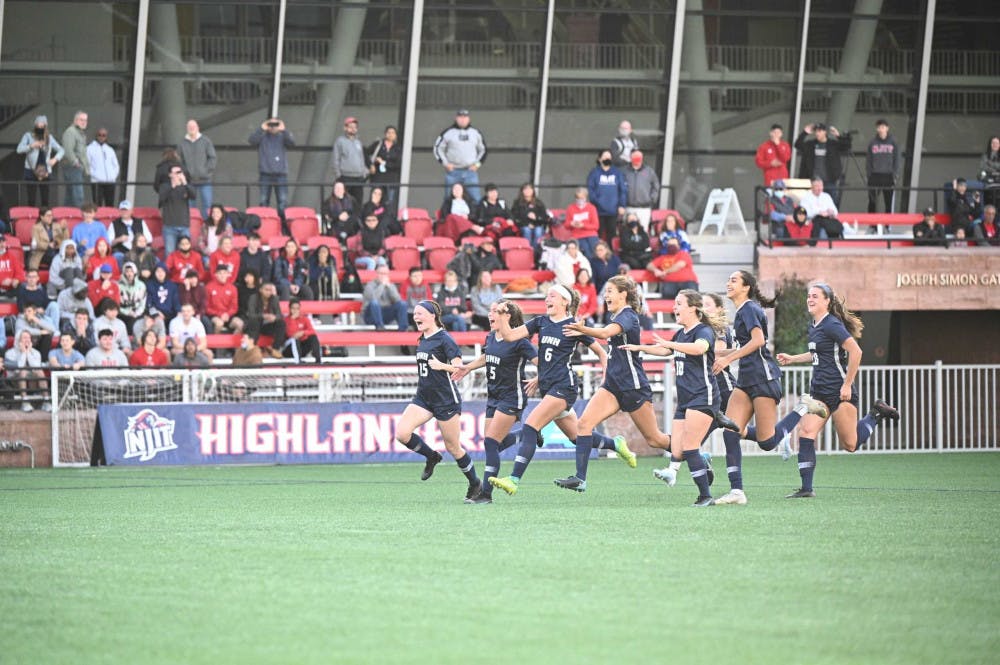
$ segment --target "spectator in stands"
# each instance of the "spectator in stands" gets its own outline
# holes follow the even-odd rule
[[[655,171],[643,162],[644,155],[641,151],[636,150],[632,152],[629,165],[623,168],[623,172],[627,195],[626,213],[634,213],[645,230],[649,230],[652,208],[658,205],[660,192],[660,183]]]
[[[22,257],[20,253],[15,253],[8,250],[6,236],[0,235],[0,297],[15,297],[19,285],[25,281],[25,275]]]
[[[210,269],[224,263],[228,268],[228,279],[230,284],[234,284],[239,273],[240,269],[240,254],[233,249],[233,238],[230,236],[223,236],[219,241],[219,246],[208,258],[208,265]]]
[[[566,243],[563,252],[557,261],[553,269],[555,276],[557,282],[565,287],[570,288],[576,283],[576,275],[581,269],[586,270],[592,274],[593,272],[589,259],[580,251],[576,241],[571,240]]]
[[[37,205],[47,207],[50,202],[50,181],[53,170],[65,155],[64,149],[49,132],[48,121],[45,115],[35,116],[33,130],[24,134],[16,150],[17,154],[25,154],[24,167],[24,179],[27,183],[27,205],[32,206]]]
[[[244,322],[237,316],[239,308],[239,300],[237,288],[231,283],[229,266],[224,263],[216,264],[214,279],[205,289],[206,293],[205,312],[212,322],[212,331],[216,334],[222,334],[227,332],[241,333],[244,327]]]
[[[276,287],[273,283],[263,282],[259,291],[259,297],[256,301],[259,305],[259,311],[252,314],[259,323],[259,333],[272,338],[271,346],[262,347],[264,352],[275,358],[281,358],[280,350],[284,345],[286,328],[284,322]],[[249,321],[246,326],[249,328]]]
[[[259,304],[260,278],[254,270],[250,270],[242,274],[244,275],[237,285],[238,307],[237,315],[244,321],[246,327],[250,327],[250,313],[257,311],[259,319],[260,302]]]
[[[124,200],[118,204],[119,216],[111,222],[106,232],[106,236],[111,245],[111,252],[121,266],[124,263],[128,254],[135,245],[135,239],[139,236],[144,237],[146,247],[152,243],[153,237],[151,232],[143,220],[133,216],[132,205],[130,201]]]
[[[988,142],[980,161],[980,167],[979,179],[984,183],[986,196],[984,202],[996,206],[1000,203],[1000,136],[992,136]]]
[[[211,320],[206,314],[205,306],[206,302],[206,290],[204,284],[201,283],[199,273],[192,269],[187,272],[183,281],[178,287],[178,298],[182,309],[185,304],[190,304],[193,308],[196,316],[201,320],[203,325],[207,330],[211,328]]]
[[[842,137],[836,127],[828,127],[823,123],[807,124],[795,142],[795,148],[800,151],[799,177],[812,179],[819,178],[822,182],[825,190],[833,200],[835,207],[839,205],[840,193],[839,188],[843,173],[843,158],[850,152],[851,140],[849,136]]]
[[[93,201],[99,206],[105,206],[110,207],[115,205],[115,188],[120,170],[119,164],[115,150],[107,143],[108,137],[108,130],[102,127],[97,130],[95,140],[88,145],[86,152],[91,175]]]
[[[170,173],[174,166],[179,166],[183,169],[180,156],[174,148],[170,147],[163,150],[160,161],[155,168],[153,183],[153,189],[158,197],[162,184],[170,182]]]
[[[361,219],[365,219],[370,215],[374,215],[378,218],[380,227],[384,228],[387,235],[400,235],[403,231],[402,227],[397,220],[395,216],[395,211],[384,203],[384,191],[382,187],[377,186],[372,188],[369,200],[362,205],[361,210]]]
[[[53,369],[64,369],[81,370],[85,365],[85,359],[83,354],[74,347],[76,340],[75,334],[68,332],[63,332],[60,336],[58,348],[53,350],[49,355],[48,364]]]
[[[456,114],[454,124],[442,132],[435,141],[433,152],[435,159],[445,168],[445,194],[452,190],[454,184],[461,183],[471,196],[473,201],[478,201],[480,197],[478,171],[488,155],[485,141],[479,130],[471,126],[469,110],[459,109]]]
[[[136,265],[140,279],[144,281],[148,281],[152,275],[158,260],[145,235],[140,234],[136,236],[133,242],[132,247],[126,254],[124,258],[124,262],[131,262]]]
[[[378,266],[387,264],[385,242],[386,232],[375,215],[371,214],[365,218],[360,234],[361,243],[354,263],[364,270],[373,270]]]
[[[399,185],[401,178],[401,167],[402,151],[398,141],[398,133],[394,126],[389,125],[385,128],[383,138],[372,143],[366,150],[366,159],[369,170],[369,182],[383,186],[385,195],[384,200],[385,205],[393,214],[397,207]]]
[[[551,224],[551,216],[544,203],[537,198],[535,189],[532,183],[525,183],[521,186],[519,194],[512,207],[511,212],[512,219],[521,230],[522,236],[531,242],[533,247],[538,247],[543,236]]]
[[[22,331],[27,331],[31,338],[32,345],[40,352],[43,362],[46,361],[50,349],[51,349],[53,337],[57,334],[57,325],[44,316],[42,308],[37,307],[34,303],[28,302],[21,311],[20,315],[16,318],[14,328],[14,337],[18,338]]]
[[[782,229],[782,235],[778,237],[790,239],[784,244],[792,244],[804,246],[810,238],[813,238],[813,226],[806,209],[801,206],[797,206],[793,211],[790,221],[785,222]],[[815,240],[807,243],[811,246],[815,246]]]
[[[497,240],[501,237],[514,236],[518,235],[517,225],[512,221],[504,200],[500,198],[499,191],[496,185],[492,183],[488,183],[485,188],[485,195],[472,211],[471,220],[484,228],[480,234]]]
[[[39,210],[38,219],[32,228],[31,239],[31,251],[28,261],[28,267],[48,269],[62,242],[68,238],[70,234],[64,221],[54,221],[52,209],[44,207]]]
[[[900,171],[901,160],[900,151],[894,137],[890,135],[888,121],[879,118],[876,122],[876,134],[868,144],[866,152],[866,169],[868,189],[868,213],[875,213],[877,209],[877,201],[881,192],[883,200],[885,213],[892,213],[894,208],[893,202],[894,194],[893,188]]]
[[[121,295],[120,288],[113,274],[111,266],[107,265],[102,265],[99,269],[98,279],[93,280],[88,283],[88,296],[91,303],[95,308],[99,308],[99,303],[105,299],[110,299],[119,304],[121,300]]]
[[[151,279],[147,281],[147,308],[158,310],[164,317],[167,324],[177,315],[181,306],[177,284],[168,278],[168,272],[164,262],[157,262]]]
[[[133,327],[136,321],[141,318],[147,306],[147,288],[145,283],[139,279],[137,265],[128,261],[123,267],[122,276],[118,283],[120,298],[120,306],[119,317],[130,331]]]
[[[287,180],[288,172],[287,149],[295,145],[294,137],[281,119],[273,117],[266,120],[249,136],[248,143],[258,148],[260,206],[269,206],[272,189],[275,193],[276,205],[279,216],[284,217],[284,211],[287,205]]]
[[[95,345],[96,336],[93,327],[93,318],[92,311],[82,308],[70,314],[70,318],[61,324],[61,332],[71,332],[75,339],[73,347],[85,356]]]
[[[186,340],[190,338],[195,340],[198,350],[209,358],[213,358],[212,352],[208,347],[206,330],[201,320],[197,315],[194,307],[190,302],[181,306],[180,315],[174,318],[169,325],[169,333],[171,340],[171,347],[174,354],[180,353]]]
[[[158,194],[159,205],[163,222],[163,235],[166,255],[171,255],[180,243],[180,239],[187,236],[190,232],[190,204],[197,196],[194,190],[188,185],[188,181],[183,169],[180,165],[175,165],[170,168],[168,181],[161,184]]]
[[[620,259],[613,253],[608,243],[601,241],[595,247],[595,254],[594,259],[590,262],[593,270],[593,279],[595,288],[599,294],[603,291],[604,285],[609,278],[619,274],[619,269],[622,264]]]
[[[457,242],[464,236],[470,234],[481,235],[484,230],[482,226],[471,222],[472,211],[476,208],[476,203],[466,191],[463,183],[454,183],[440,206],[437,223],[435,230],[435,235],[451,238]]]
[[[339,289],[338,272],[336,260],[333,256],[329,247],[325,245],[321,245],[311,252],[307,260],[309,276],[308,284],[315,297],[320,300],[335,300],[339,298]]]
[[[128,357],[115,345],[114,332],[108,328],[97,333],[97,345],[90,349],[85,356],[86,367],[94,368],[122,368],[128,366]]]
[[[158,346],[158,338],[155,330],[150,329],[145,331],[140,340],[138,347],[131,355],[129,364],[133,367],[167,367],[170,363],[170,359],[166,351]]]
[[[184,169],[189,175],[190,187],[196,194],[200,202],[199,209],[203,218],[208,215],[208,211],[213,203],[213,190],[212,181],[217,164],[217,157],[214,145],[208,137],[201,133],[198,121],[189,118],[186,125],[186,132],[177,148]]]
[[[204,274],[204,261],[200,253],[192,249],[192,243],[188,235],[181,235],[177,241],[176,250],[168,254],[166,264],[170,277],[176,284],[182,284],[189,272],[194,271],[199,278]]]
[[[62,162],[62,170],[63,178],[67,183],[64,198],[64,206],[81,207],[84,201],[84,192],[83,183],[89,180],[90,174],[90,169],[86,151],[87,141],[86,130],[88,122],[88,114],[80,109],[74,115],[73,123],[64,131],[62,138],[62,145],[65,151]]]
[[[927,207],[923,212],[923,220],[913,226],[914,245],[931,246],[937,246],[946,247],[948,243],[946,236],[946,230],[942,225],[938,224],[935,218],[935,211],[933,207]]]
[[[60,327],[64,328],[67,324],[72,325],[75,316],[81,309],[88,314],[88,320],[94,318],[94,307],[89,298],[88,284],[81,279],[75,278],[67,287],[60,291],[57,297],[57,302],[60,313]]]
[[[361,223],[359,202],[354,200],[348,192],[343,182],[337,180],[333,185],[331,195],[327,201],[323,217],[322,235],[336,237],[342,245],[346,245],[348,238],[359,232]]]
[[[434,298],[429,285],[424,282],[424,275],[423,270],[419,267],[414,266],[410,268],[407,282],[402,283],[401,292],[401,297],[405,302],[407,307],[409,324],[414,327],[413,315],[414,307],[419,304],[421,300],[430,300]]]
[[[472,309],[471,323],[484,330],[489,330],[490,326],[488,317],[491,305],[503,298],[503,293],[499,285],[493,283],[492,272],[488,270],[484,270],[479,273],[475,286],[470,290],[469,299]]]
[[[51,411],[51,404],[45,400],[44,388],[45,384],[45,376],[42,368],[43,362],[39,351],[33,347],[30,333],[25,330],[16,336],[15,345],[4,354],[4,366],[9,377],[17,380],[16,388],[21,391],[22,412],[30,412],[34,410],[30,402],[33,399],[41,401],[43,411]],[[29,397],[28,391],[39,391]]]
[[[771,194],[768,199],[771,210],[769,214],[771,234],[772,238],[780,239],[786,237],[786,224],[794,222],[794,215],[797,205],[795,201],[786,191],[784,180],[779,179],[773,182]]]
[[[46,290],[41,286],[39,272],[33,269],[28,269],[25,274],[25,281],[18,286],[15,297],[18,310],[22,312],[27,304],[33,304],[40,312],[44,312],[46,317],[53,321],[58,323],[58,305],[51,302]]]
[[[384,330],[386,323],[396,322],[399,331],[406,331],[408,324],[406,303],[402,299],[396,287],[392,282],[389,267],[382,264],[376,270],[376,278],[364,286],[362,316],[366,324],[375,326],[377,330]]]
[[[445,271],[444,283],[437,292],[435,298],[441,307],[442,313],[441,319],[446,329],[450,331],[463,332],[467,331],[473,313],[467,309],[467,290],[464,284],[459,281],[458,276],[453,270]]]
[[[257,346],[257,340],[255,336],[245,333],[242,337],[240,347],[235,353],[232,362],[232,367],[258,367],[263,365],[263,350]]]
[[[309,271],[308,266],[296,241],[289,238],[274,264],[273,279],[277,287],[281,300],[287,300],[291,297],[297,297],[302,300],[313,300],[314,296],[309,285]]]
[[[667,252],[655,258],[646,268],[661,282],[660,287],[661,295],[665,298],[674,299],[681,290],[688,289],[698,290],[698,279],[693,268],[693,261],[690,254],[680,249],[677,239],[671,238],[666,243]]]
[[[813,237],[824,238],[843,238],[843,226],[837,218],[839,213],[835,202],[831,195],[825,191],[825,183],[820,177],[812,178],[810,191],[805,193],[800,197],[799,205],[806,209],[810,221],[813,227],[812,231]]]
[[[997,211],[996,207],[992,205],[986,205],[983,210],[983,216],[980,223],[973,226],[974,236],[978,240],[977,244],[980,246],[1000,245],[1000,234],[998,234],[998,228],[996,219]]]
[[[168,340],[167,329],[162,314],[155,308],[147,308],[143,316],[136,321],[133,327],[133,337],[137,340],[141,340],[144,334],[150,330],[156,333],[158,341],[157,344],[160,348],[166,349]]]
[[[179,368],[204,368],[211,366],[211,360],[204,354],[198,351],[197,344],[193,337],[184,341],[182,352],[173,356],[172,366]],[[262,363],[262,356],[258,361],[253,365],[258,365]],[[236,364],[234,355],[233,365]],[[259,355],[260,351],[254,347]]]
[[[59,253],[53,258],[49,271],[49,278],[47,289],[49,297],[54,298],[58,297],[59,292],[75,279],[84,279],[83,263],[77,252],[76,243],[70,239],[62,240]]]
[[[113,332],[115,345],[128,357],[133,352],[128,331],[123,321],[118,318],[119,304],[107,297],[99,303],[97,307],[98,316],[93,323],[93,328],[99,338],[101,331],[108,329]]]
[[[630,163],[631,155],[635,152],[639,150],[639,145],[637,140],[633,133],[632,126],[628,120],[624,120],[619,124],[617,136],[612,141],[610,147],[610,151],[614,165],[619,168],[624,168]]]
[[[565,222],[583,254],[589,258],[593,253],[593,249],[599,240],[598,232],[600,228],[600,220],[597,207],[588,202],[588,188],[581,187],[576,190],[575,201],[566,211],[566,217]]]
[[[663,248],[666,244],[667,240],[673,238],[677,240],[680,247],[683,251],[690,252],[692,250],[688,235],[685,230],[681,228],[677,217],[672,213],[668,213],[664,219],[662,228],[659,233],[660,253],[665,253]]]
[[[269,253],[263,250],[260,236],[256,232],[251,232],[248,236],[248,245],[240,253],[239,271],[236,282],[242,283],[245,274],[251,271],[255,272],[258,277],[265,276],[270,276],[272,273],[272,262]]]
[[[477,281],[481,272],[486,271],[494,272],[493,271],[505,269],[505,265],[497,252],[496,244],[491,238],[487,237],[480,244],[472,253],[471,270],[470,275],[467,281],[468,286],[474,285]]]
[[[209,209],[209,213],[204,220],[198,242],[199,250],[206,259],[213,253],[218,250],[221,239],[225,237],[231,238],[233,234],[233,228],[223,205],[215,204]]]
[[[114,280],[118,280],[120,276],[119,264],[111,252],[111,246],[105,238],[101,237],[96,242],[93,253],[87,259],[85,267],[86,279],[91,280],[96,280],[101,279],[101,273],[106,266],[109,269]]]
[[[958,178],[952,181],[952,190],[947,195],[947,204],[951,217],[951,229],[957,239],[973,238],[974,234],[974,226],[982,216],[981,198],[980,191],[968,192],[967,181],[963,178]]]
[[[78,253],[86,260],[92,255],[99,239],[106,239],[107,230],[103,224],[95,219],[97,207],[90,202],[81,206],[82,220],[73,229],[71,237],[77,244]]]
[[[771,186],[774,181],[787,179],[789,175],[787,166],[791,156],[791,145],[783,139],[783,127],[776,123],[771,126],[768,139],[759,145],[756,152],[755,162],[758,168],[763,171],[764,186]]]
[[[356,201],[364,201],[364,185],[367,179],[368,171],[364,146],[358,138],[359,123],[354,116],[345,118],[343,127],[345,132],[336,139],[332,147],[331,164],[334,179],[342,181],[345,185],[348,192]]]
[[[578,293],[580,297],[580,301],[575,318],[585,320],[588,326],[594,326],[598,309],[598,295],[594,284],[591,279],[591,273],[585,269],[581,269],[577,273],[573,287]]]
[[[300,299],[292,298],[289,302],[289,314],[285,321],[287,341],[286,345],[287,351],[285,355],[294,359],[297,364],[307,355],[311,355],[314,359],[316,364],[322,363],[322,355],[318,338],[309,315],[303,315]]]
[[[609,242],[617,235],[617,228],[619,220],[624,218],[628,197],[628,193],[624,175],[617,167],[613,166],[611,152],[605,149],[598,156],[596,166],[590,171],[587,181],[588,198],[596,208],[599,219],[599,230],[601,238]],[[581,247],[588,256],[592,256],[593,244],[585,248],[581,242]]]
[[[629,215],[626,219],[625,228],[622,235],[619,254],[622,261],[632,269],[644,269],[652,258],[650,239],[649,235],[641,226],[639,221],[635,215]]]

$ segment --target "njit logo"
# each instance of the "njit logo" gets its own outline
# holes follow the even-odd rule
[[[177,449],[178,447],[173,439],[175,421],[160,417],[156,412],[150,409],[144,409],[135,416],[129,418],[127,428],[124,433],[125,445],[124,459],[137,458],[143,462],[151,460],[160,452]]]

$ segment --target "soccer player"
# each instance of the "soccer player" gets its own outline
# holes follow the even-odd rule
[[[779,353],[776,358],[781,365],[811,361],[813,367],[809,394],[829,408],[826,415],[811,414],[804,417],[799,425],[799,442],[798,463],[802,486],[785,498],[814,498],[813,479],[816,463],[815,440],[828,418],[832,417],[840,442],[848,452],[854,452],[869,439],[875,428],[887,418],[898,421],[900,416],[898,410],[880,399],[875,401],[870,412],[859,421],[858,416],[859,398],[855,381],[862,357],[862,351],[856,340],[860,337],[864,326],[859,317],[847,309],[828,284],[814,283],[807,291],[807,309],[813,320],[808,329],[808,353],[793,355]]]
[[[755,276],[741,269],[730,276],[726,288],[727,295],[737,307],[734,325],[735,336],[738,348],[715,360],[712,369],[714,373],[723,372],[733,361],[740,360],[737,384],[731,395],[726,413],[743,430],[753,415],[756,424],[755,431],[747,434],[765,451],[773,450],[784,437],[795,428],[802,416],[809,412],[825,418],[828,414],[825,405],[806,394],[801,396],[799,404],[781,422],[777,422],[777,406],[783,394],[780,382],[780,370],[767,347],[767,325],[763,306],[773,306],[773,302],[761,296]],[[742,481],[742,453],[739,433],[726,430],[723,434],[726,450],[727,472],[731,487],[730,491],[714,503],[743,505],[747,502]]]
[[[421,480],[427,480],[432,476],[435,466],[442,461],[442,456],[427,445],[415,430],[433,418],[437,420],[446,448],[453,456],[469,483],[465,499],[469,503],[479,492],[482,485],[477,476],[472,459],[460,444],[460,426],[461,398],[457,389],[447,372],[431,369],[429,362],[432,357],[457,367],[462,363],[459,347],[444,328],[441,319],[441,308],[435,301],[423,300],[415,307],[413,316],[417,329],[421,334],[416,353],[418,372],[418,383],[416,395],[404,411],[396,429],[396,439],[410,450],[425,457],[426,461]]]
[[[591,337],[584,335],[569,337],[564,332],[564,326],[573,322],[580,294],[560,285],[549,288],[545,301],[547,314],[533,318],[527,323],[512,329],[508,317],[498,317],[498,331],[505,340],[513,341],[539,334],[539,373],[538,386],[542,399],[528,417],[521,431],[520,444],[511,475],[506,477],[491,477],[489,482],[512,496],[517,490],[518,484],[533,456],[539,439],[539,432],[554,419],[564,432],[570,427],[576,429],[576,417],[573,407],[578,395],[577,379],[571,365],[573,354],[578,344],[583,344],[591,349],[598,357],[603,371],[607,370],[607,356],[601,345]],[[600,447],[615,450],[613,441],[609,440]],[[507,305],[499,305],[497,311],[501,314],[507,310]],[[585,447],[588,454],[591,446]]]

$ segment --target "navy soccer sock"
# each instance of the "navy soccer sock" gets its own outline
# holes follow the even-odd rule
[[[412,433],[409,441],[403,444],[412,451],[427,458],[431,457],[434,452],[423,440],[416,432]]]
[[[815,440],[799,437],[798,465],[802,483],[802,490],[813,490],[813,479],[816,463]]]
[[[875,428],[880,422],[874,414],[870,413],[857,422],[857,447],[864,445],[869,439]]]
[[[611,450],[616,450],[615,444],[613,439],[603,434],[597,433],[596,432],[592,434],[592,448],[596,449]]]
[[[490,494],[492,487],[489,483],[489,479],[498,475],[501,462],[499,445],[495,439],[487,437],[484,441],[486,459],[484,467],[483,490],[483,494]]]
[[[748,440],[756,442],[757,440],[757,434],[755,425],[748,425],[746,430],[746,434],[741,438]]]
[[[521,431],[520,443],[516,457],[511,477],[518,480],[522,477],[535,452],[537,445],[538,431],[529,425],[525,425]]]
[[[503,440],[498,443],[498,452],[501,452],[511,447],[517,443],[520,434],[520,430],[517,432],[511,432],[506,435]]]
[[[591,451],[595,441],[595,435],[579,435],[576,441],[576,477],[582,480],[586,480],[587,468],[588,468]]]
[[[731,489],[743,489],[741,468],[742,458],[742,452],[740,442],[740,434],[727,430],[723,432],[723,436],[726,452],[726,458],[727,472]]]
[[[767,451],[773,450],[787,434],[793,430],[798,424],[802,416],[798,411],[792,411],[777,423],[774,434],[765,441],[759,441],[758,444],[761,449]]]
[[[477,483],[478,479],[473,460],[467,452],[463,451],[461,457],[456,457],[455,459],[456,463],[468,480],[471,485]]]
[[[687,464],[692,478],[699,490],[699,496],[711,496],[707,475],[707,468],[699,450],[683,451],[683,457]]]

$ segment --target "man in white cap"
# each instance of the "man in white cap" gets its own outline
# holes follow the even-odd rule
[[[142,220],[133,216],[131,202],[123,199],[118,206],[121,215],[112,221],[107,230],[107,238],[113,254],[118,261],[119,265],[123,264],[126,255],[131,251],[135,237],[141,235],[146,238],[147,244],[151,244],[153,239],[151,232]]]

